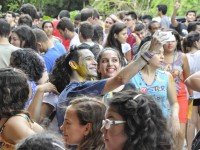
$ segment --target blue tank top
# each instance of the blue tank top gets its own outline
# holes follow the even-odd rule
[[[170,113],[170,106],[167,95],[167,90],[168,86],[169,78],[165,71],[162,71],[157,69],[156,72],[156,74],[154,80],[151,85],[146,84],[142,76],[141,72],[138,72],[130,81],[131,83],[135,85],[136,89],[145,94],[153,96],[153,97],[155,101],[160,107],[162,111],[164,116],[167,118],[169,117]]]

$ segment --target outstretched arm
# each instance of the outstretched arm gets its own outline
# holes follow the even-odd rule
[[[107,80],[103,90],[102,93],[103,94],[107,93],[113,90],[121,85],[125,84],[136,74],[144,67],[157,51],[160,50],[164,43],[166,43],[166,33],[163,33],[158,31],[154,34],[149,46],[145,47],[146,51],[143,50],[143,53],[134,61],[133,61],[130,63],[125,67],[116,75],[115,76],[110,78]]]
[[[185,81],[186,86],[192,89],[192,90],[200,92],[200,83],[199,85],[200,81],[200,71],[198,72],[197,72],[187,78]]]
[[[176,19],[177,14],[177,10],[180,8],[180,3],[178,2],[176,2],[174,6],[174,10],[171,18],[171,22],[173,27],[177,27],[178,25],[178,21]]]

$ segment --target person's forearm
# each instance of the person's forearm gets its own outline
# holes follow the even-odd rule
[[[27,110],[30,114],[31,118],[38,123],[39,123],[41,111],[42,102],[44,93],[45,92],[39,89],[41,88],[38,88],[36,92],[30,105]]]
[[[177,14],[177,10],[175,8],[174,10],[171,18],[171,22],[173,27],[177,27],[178,25],[178,23],[176,19]]]
[[[147,63],[142,57],[138,57],[135,61],[133,61],[130,63],[124,68],[123,69],[123,70],[119,72],[117,76],[115,77],[117,81],[118,80],[121,84],[126,84],[129,80],[141,70]]]
[[[102,91],[102,94],[105,94],[115,89],[120,86],[125,84],[135,75],[148,63],[142,58],[140,57],[138,58],[134,61],[131,62],[124,68],[115,76],[108,79]]]
[[[185,80],[185,83],[187,87],[192,89],[192,90],[200,92],[200,83],[199,85],[200,78],[193,77],[189,77],[189,78]]]
[[[179,110],[179,106],[178,102],[175,102],[172,106],[172,118],[178,118]]]

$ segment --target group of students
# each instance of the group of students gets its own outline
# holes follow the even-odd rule
[[[188,23],[188,29],[193,30],[183,38],[176,30],[164,28],[161,32],[159,22],[153,20],[147,25],[137,22],[137,16],[135,12],[120,13],[123,19],[112,14],[105,18],[105,30],[101,27],[102,23],[98,18],[98,12],[92,8],[84,8],[81,12],[81,23],[76,34],[74,26],[67,16],[59,19],[56,27],[65,40],[71,40],[68,53],[62,44],[63,40],[52,35],[54,24],[49,21],[44,21],[41,29],[32,29],[24,24],[10,30],[9,24],[4,20],[0,19],[0,45],[10,44],[17,46],[9,50],[3,59],[6,49],[1,50],[0,65],[0,108],[0,122],[1,134],[0,138],[1,144],[1,149],[39,149],[38,146],[49,149],[50,144],[52,149],[76,149],[121,150],[134,149],[138,150],[153,149],[157,150],[164,149],[168,150],[173,149],[182,150],[187,131],[187,145],[190,150],[195,133],[196,123],[199,118],[198,112],[199,98],[199,93],[191,90],[199,91],[199,74],[189,75],[200,71],[199,65],[200,34],[196,31],[199,22]],[[52,130],[58,134],[62,133],[64,144],[52,135],[45,136],[44,130]],[[51,121],[57,124],[51,128],[45,123],[46,119]],[[94,45],[99,45],[98,49],[94,49]],[[93,36],[95,32],[96,39],[95,43]],[[150,34],[144,34],[148,30]],[[32,145],[35,141],[36,146]]]

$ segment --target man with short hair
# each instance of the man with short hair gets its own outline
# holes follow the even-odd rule
[[[182,36],[186,36],[188,34],[187,29],[189,22],[195,21],[196,17],[196,11],[192,10],[187,11],[186,15],[186,19],[185,23],[181,23],[176,20],[176,18],[177,12],[180,7],[180,3],[178,2],[176,2],[174,6],[174,10],[171,18],[172,27],[176,29],[174,30],[178,30],[176,31]]]
[[[169,17],[167,15],[166,17],[167,9],[167,5],[162,4],[158,4],[160,5],[157,5],[157,13],[159,17],[160,15],[161,21],[160,22],[161,28],[165,28],[166,29],[170,28],[171,22]]]
[[[16,25],[15,20],[15,13],[11,11],[8,11],[6,14],[5,18],[8,23],[9,23],[12,31],[13,27],[14,29]]]
[[[65,57],[66,61],[65,60],[66,68],[69,70],[65,70],[69,73],[68,77],[70,82],[66,87],[61,93],[58,98],[56,114],[59,128],[63,123],[66,109],[65,110],[63,106],[68,106],[70,101],[71,100],[75,97],[82,95],[95,96],[100,96],[112,91],[113,90],[122,85],[127,84],[131,77],[132,77],[137,73],[147,64],[149,60],[153,58],[153,56],[162,46],[162,44],[158,40],[154,39],[145,52],[141,53],[141,54],[136,60],[131,62],[119,72],[111,78],[93,81],[88,81],[89,77],[97,75],[96,70],[97,72],[97,63],[95,60],[94,56],[91,52],[90,50],[84,48],[82,49],[79,48],[75,50],[70,50],[70,53]],[[155,37],[158,39],[163,39],[163,38]]]
[[[144,15],[142,18],[142,23],[144,24],[145,28],[146,31],[148,29],[148,25],[152,20],[152,16],[148,15]]]
[[[149,31],[152,36],[156,31],[161,29],[161,25],[160,24],[158,21],[151,21],[148,26],[148,31]]]
[[[70,49],[69,48],[70,42],[70,40],[66,40],[63,36],[62,37],[57,29],[57,25],[60,20],[65,17],[68,18],[70,18],[70,14],[68,10],[61,10],[57,17],[57,20],[54,20],[52,21],[53,25],[53,35],[61,39],[62,40],[62,44],[63,44],[66,50]]]
[[[92,52],[94,55],[96,59],[97,57],[97,56],[99,53],[101,49],[100,50],[100,45],[92,41],[92,38],[94,34],[94,29],[93,25],[89,22],[87,21],[83,21],[85,22],[81,22],[79,26],[79,38],[81,43],[84,44],[88,45],[90,47],[88,47]]]
[[[134,49],[134,46],[136,42],[136,37],[133,35],[135,35],[134,31],[135,33],[134,28],[135,30],[135,25],[137,22],[137,14],[134,12],[130,12],[126,13],[124,18],[124,22],[127,26],[130,31],[130,34],[129,32],[128,37],[126,41],[130,46],[132,51],[131,50],[132,54],[131,53],[132,59],[135,54],[133,53]]]
[[[55,60],[63,54],[67,52],[66,51],[64,47],[61,43],[54,43],[50,41],[45,33],[45,32],[40,29],[35,28],[34,30],[33,28],[33,31],[36,37],[37,48],[41,53],[45,53],[41,56],[43,57],[47,68],[47,72],[50,73],[51,73],[52,70],[54,66],[55,62]]]
[[[59,30],[61,36],[65,38],[63,39],[70,40],[70,43],[69,48],[80,45],[80,42],[78,34],[75,31],[75,29],[73,23],[67,18],[65,17],[61,19],[57,25],[57,29]]]
[[[0,68],[4,68],[9,66],[10,62],[10,57],[12,52],[18,49],[20,49],[14,46],[9,43],[9,39],[8,39],[10,32],[10,24],[3,19],[0,19]]]

